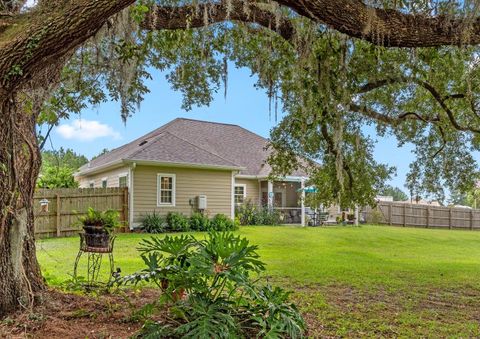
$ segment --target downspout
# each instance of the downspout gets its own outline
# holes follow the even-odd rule
[[[234,212],[234,194],[235,176],[234,171],[232,171],[231,174],[231,198],[230,196],[231,202],[231,218],[233,221],[235,217]]]
[[[134,210],[134,169],[136,168],[136,164],[134,161],[129,168],[129,220],[129,226],[130,230],[133,230]]]

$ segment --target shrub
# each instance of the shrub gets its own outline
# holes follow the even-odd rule
[[[148,233],[165,233],[168,226],[164,217],[158,214],[154,211],[152,214],[148,214],[143,217],[141,229],[145,232]]]
[[[168,230],[170,231],[177,232],[184,232],[189,230],[189,221],[187,217],[180,213],[174,212],[169,212],[166,218],[166,222],[168,226]]]
[[[241,225],[255,225],[259,224],[257,220],[257,208],[252,202],[249,198],[248,200],[243,203],[243,204],[236,206],[236,216],[237,216],[239,220]]]
[[[189,221],[190,225],[190,229],[196,231],[205,231],[209,230],[210,225],[210,221],[207,216],[197,212],[192,214]]]
[[[210,222],[210,228],[211,230],[220,231],[226,231],[235,230],[238,228],[234,220],[223,214],[217,214]]]
[[[243,204],[236,207],[236,214],[239,220],[241,225],[280,225],[280,213],[276,210],[265,207],[260,208],[256,206],[249,200]]]
[[[375,208],[374,210],[373,208],[367,220],[369,223],[376,224],[381,224],[386,222],[385,216],[383,214],[379,208]]]
[[[280,214],[278,210],[270,209],[266,207],[265,207],[261,209],[260,209],[258,213],[257,219],[258,225],[267,225],[272,226],[281,224],[280,223]]]
[[[120,285],[136,284],[145,281],[152,282],[162,290],[161,297],[163,302],[149,304],[164,315],[161,322],[147,320],[139,337],[198,338],[301,338],[305,331],[305,322],[293,303],[288,302],[289,293],[280,288],[259,284],[257,275],[264,270],[264,263],[259,260],[258,247],[250,244],[247,239],[236,236],[229,232],[210,232],[206,240],[196,240],[192,235],[168,236],[162,239],[157,237],[142,240],[139,249],[147,268],[137,273],[116,279],[116,283]]]

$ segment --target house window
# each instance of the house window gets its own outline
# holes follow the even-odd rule
[[[126,175],[119,176],[119,187],[122,188],[127,187],[128,185],[128,174]]]
[[[108,184],[107,180],[108,180],[107,178],[103,178],[102,181],[102,186],[100,187],[105,188],[107,188],[107,182]]]
[[[94,188],[94,181],[90,181],[89,184],[89,188]]]
[[[246,185],[242,184],[243,185],[235,185],[234,190],[234,200],[236,205],[239,205],[244,203],[246,196]]]
[[[175,174],[158,174],[157,179],[157,206],[175,206],[175,195],[176,191],[175,186],[176,185],[175,180]]]

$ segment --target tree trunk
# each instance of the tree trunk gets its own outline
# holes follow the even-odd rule
[[[36,120],[41,104],[59,81],[59,72],[69,55],[74,49],[96,33],[111,16],[132,4],[134,0],[71,0],[63,1],[61,6],[50,6],[47,2],[30,21],[19,22],[16,28],[16,34],[5,39],[0,30],[0,317],[22,307],[26,308],[32,306],[35,293],[43,289],[44,285],[35,252],[33,204],[33,196],[41,162],[39,149],[36,138],[35,127]]]
[[[16,95],[11,93],[7,95],[0,95],[0,316],[22,307],[26,308],[32,306],[34,294],[43,288],[43,282],[35,253],[33,203],[34,185],[39,172],[41,160],[36,138],[35,127],[36,114],[28,113],[18,101]]]

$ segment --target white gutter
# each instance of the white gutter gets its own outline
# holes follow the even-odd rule
[[[300,182],[303,180],[308,180],[308,177],[296,176],[286,176],[273,181],[279,181],[296,182]],[[242,179],[253,179],[264,180],[268,180],[268,176],[247,175],[245,175],[239,174],[235,176],[237,177],[235,178]]]
[[[129,168],[129,185],[128,189],[129,195],[129,226],[130,230],[133,230],[134,210],[134,170],[137,164],[133,163]]]
[[[98,166],[91,169],[87,169],[74,173],[74,176],[84,176],[94,174],[98,172],[101,172],[115,167],[119,167],[124,163],[123,160],[116,160],[103,165]]]
[[[235,166],[213,165],[205,164],[201,164],[182,162],[166,162],[154,161],[138,160],[132,159],[134,160],[123,160],[123,162],[127,164],[132,163],[136,163],[137,165],[158,166],[167,166],[176,167],[191,168],[208,169],[231,170],[242,170],[246,169],[245,167]]]
[[[138,160],[125,160],[121,159],[102,165],[95,167],[91,169],[87,169],[79,171],[74,174],[75,177],[80,176],[85,176],[93,174],[114,168],[119,167],[125,164],[131,164],[135,163],[138,165],[161,166],[170,166],[175,167],[194,168],[209,169],[230,170],[244,170],[247,168],[238,166],[208,165],[191,163],[167,162],[154,161]]]
[[[265,176],[250,175],[238,174],[237,173],[236,178],[243,179],[260,179],[265,177],[266,178]]]

